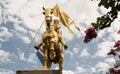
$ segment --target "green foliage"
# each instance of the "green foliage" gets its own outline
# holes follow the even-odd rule
[[[106,9],[111,8],[111,10],[104,15],[100,17],[98,17],[96,23],[91,23],[91,24],[96,30],[103,29],[107,27],[110,27],[112,22],[117,18],[118,13],[120,10],[120,0],[101,0],[99,4],[98,3],[99,8],[100,6],[104,6]]]

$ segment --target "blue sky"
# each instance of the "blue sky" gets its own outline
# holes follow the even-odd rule
[[[112,67],[115,62],[115,61],[112,56],[107,56],[106,54],[112,47],[115,41],[119,40],[120,36],[120,35],[116,34],[120,27],[119,24],[120,24],[119,19],[120,21],[120,14],[119,14],[117,19],[113,22],[111,27],[105,29],[100,31],[98,31],[98,36],[97,38],[92,40],[90,43],[86,44],[83,43],[84,35],[85,37],[84,30],[87,28],[89,28],[91,23],[96,21],[96,17],[104,15],[107,11],[111,10],[109,9],[107,10],[102,7],[97,7],[98,1],[82,0],[0,0],[0,74],[15,74],[16,69],[17,70],[27,70],[25,69],[32,70],[42,66],[38,59],[36,55],[36,50],[34,50],[33,46],[39,42],[40,40],[41,42],[41,36],[42,34],[45,30],[45,24],[42,28],[39,34],[32,45],[29,52],[25,54],[25,50],[35,34],[35,33],[44,19],[44,17],[42,13],[42,6],[53,8],[57,2],[58,6],[59,5],[60,9],[66,12],[75,22],[80,28],[82,33],[82,35],[72,27],[71,28],[75,33],[78,36],[79,44],[77,44],[72,35],[68,33],[67,29],[63,26],[62,26],[61,30],[63,34],[63,37],[68,45],[68,49],[66,51],[65,49],[64,67],[63,74],[104,74],[107,72],[108,68]],[[57,65],[53,65],[51,69],[57,69],[58,67]]]

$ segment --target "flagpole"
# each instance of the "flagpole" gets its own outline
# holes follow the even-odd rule
[[[31,41],[26,49],[25,53],[26,53],[31,49],[29,48],[33,45],[32,44],[37,36],[37,35],[39,32],[41,28],[44,23],[44,20],[35,34]]]

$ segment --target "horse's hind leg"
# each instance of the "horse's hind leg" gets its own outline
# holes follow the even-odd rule
[[[58,62],[59,66],[60,74],[62,74],[63,64],[63,59],[60,59]]]
[[[52,62],[48,61],[47,66],[48,69],[50,69],[51,65],[51,63]]]
[[[49,62],[48,57],[48,53],[47,49],[44,49],[44,69],[48,69],[48,60]]]
[[[47,66],[48,63],[48,58],[47,60],[46,56],[44,56],[44,69],[48,69],[48,66],[47,68],[48,65]]]
[[[47,69],[47,61],[45,59],[44,64],[44,69]]]
[[[59,74],[62,74],[63,64],[63,56],[64,58],[63,54],[60,54],[58,62],[60,72],[62,72]]]
[[[63,57],[61,55],[60,58],[58,62],[59,66],[59,70],[61,70],[62,72],[63,66]]]
[[[50,68],[50,63],[48,59],[44,61],[44,68],[49,70]]]
[[[60,54],[58,63],[59,65],[59,70],[63,71],[62,70],[63,68],[63,64],[64,54],[64,50],[61,44],[60,47]]]

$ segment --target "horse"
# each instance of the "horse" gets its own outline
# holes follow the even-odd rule
[[[61,33],[59,33],[59,30],[55,28],[56,24],[55,20],[52,19],[52,14],[53,12],[51,8],[45,8],[43,7],[44,12],[42,13],[45,15],[46,29],[47,30],[43,33],[42,40],[43,45],[42,49],[43,47],[44,57],[44,68],[46,69],[50,69],[51,64],[52,62],[56,64],[57,62],[59,66],[59,70],[62,71],[63,67],[64,52],[64,47],[66,50],[67,46],[65,43],[65,42],[62,37]]]

